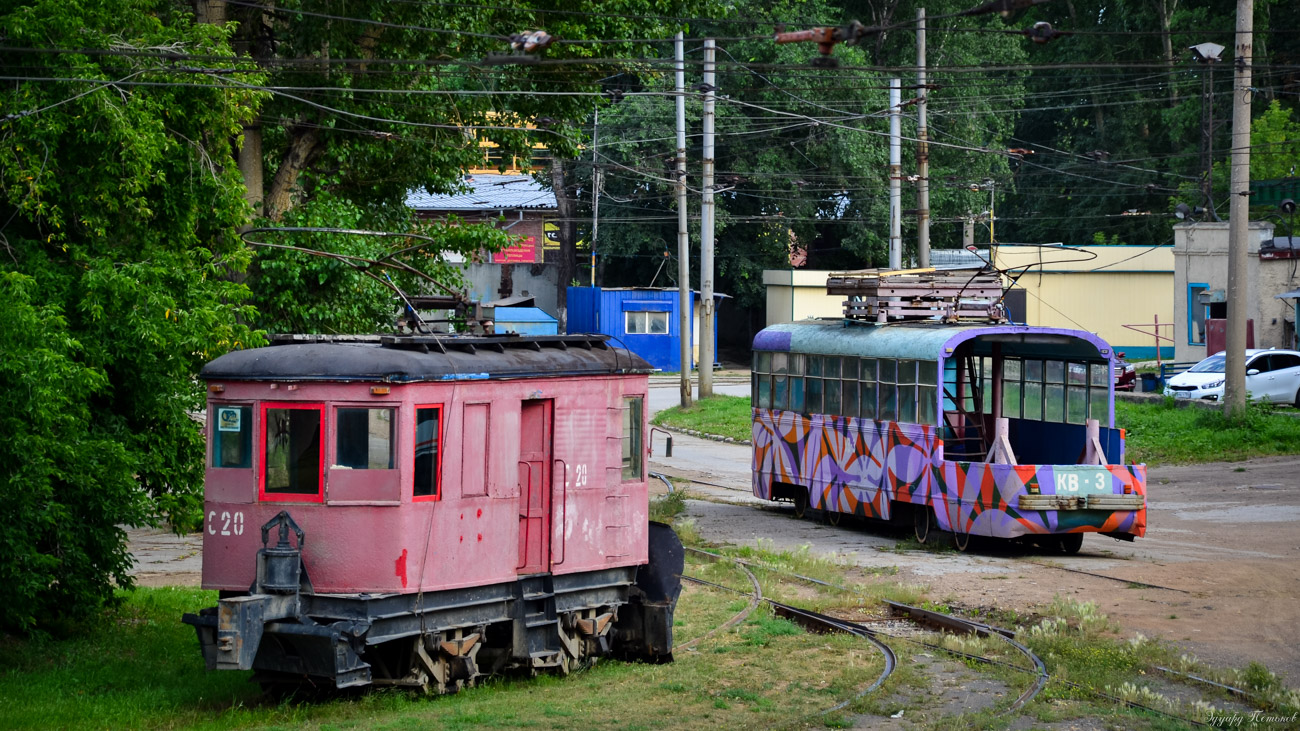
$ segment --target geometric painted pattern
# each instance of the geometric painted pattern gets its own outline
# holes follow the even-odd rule
[[[988,537],[1011,538],[1025,535],[1079,532],[1113,532],[1144,536],[1146,524],[1146,465],[1114,465],[1088,468],[1075,465],[1012,465],[946,461],[934,426],[816,414],[809,416],[784,410],[753,409],[752,492],[759,498],[770,500],[774,481],[808,489],[810,507],[872,518],[889,519],[891,500],[931,506],[940,529]],[[1081,474],[1093,492],[1143,495],[1143,509],[1134,511],[1081,510],[1019,510],[1019,497],[1034,490],[1043,495],[1055,495],[1059,486],[1077,485]]]

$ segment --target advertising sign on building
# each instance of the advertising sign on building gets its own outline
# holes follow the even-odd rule
[[[506,263],[536,263],[538,259],[538,249],[535,236],[528,236],[518,243],[493,254],[493,263],[501,264]]]

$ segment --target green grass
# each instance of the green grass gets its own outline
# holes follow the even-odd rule
[[[1179,408],[1167,400],[1139,404],[1116,401],[1116,426],[1126,429],[1126,460],[1152,465],[1244,460],[1257,457],[1296,454],[1300,452],[1300,419],[1276,413],[1267,405],[1252,405],[1244,419],[1230,420],[1217,410],[1194,408]]]
[[[189,589],[143,588],[121,594],[125,602],[71,638],[0,639],[0,728],[151,728],[174,729],[298,728],[467,729],[490,728],[584,729],[684,729],[853,726],[853,713],[890,714],[907,707],[909,718],[923,717],[944,679],[912,669],[909,657],[919,650],[907,642],[893,641],[901,667],[879,692],[854,701],[845,713],[825,718],[819,712],[854,695],[878,676],[882,666],[878,651],[847,635],[811,635],[762,606],[738,626],[676,653],[674,664],[647,665],[607,661],[567,677],[499,678],[452,696],[432,697],[394,689],[350,694],[323,701],[280,702],[262,697],[247,673],[204,671],[192,630],[178,621],[181,613],[213,604],[215,593]],[[1156,696],[1145,684],[1157,663],[1250,689],[1261,708],[1289,715],[1300,700],[1263,666],[1217,671],[1146,638],[1116,639],[1117,628],[1092,605],[1061,598],[1019,636],[1047,661],[1052,675],[1191,717],[1206,710]],[[875,597],[888,596],[922,604],[919,591],[874,576],[853,585],[838,564],[804,551],[749,550],[714,549],[771,567],[817,577],[845,586],[845,591],[812,586],[775,571],[757,570],[764,594],[831,613],[880,614]],[[1042,721],[1085,717],[1102,718],[1115,728],[1161,728],[1140,711],[1125,711],[1058,682],[1025,711]],[[674,632],[679,646],[713,629],[745,607],[748,600],[730,592],[686,583],[675,617]],[[735,565],[688,554],[686,574],[748,591],[748,581]],[[933,639],[951,648],[1023,664],[1004,642],[972,638]],[[1006,721],[990,711],[925,720],[928,728],[1004,728]],[[972,672],[993,674],[1017,694],[1029,677],[998,666],[968,664]]]
[[[1252,404],[1246,417],[1236,421],[1225,418],[1219,410],[1175,407],[1169,400],[1146,403],[1115,402],[1116,426],[1127,430],[1126,460],[1151,465],[1198,463],[1217,461],[1237,461],[1266,456],[1300,454],[1300,418],[1278,413],[1268,405]],[[688,429],[743,440],[750,439],[752,419],[749,400],[741,397],[717,396],[698,402],[686,411],[677,406],[661,412],[655,418],[655,424]]]
[[[714,396],[707,399],[697,400],[689,409],[683,409],[679,406],[669,408],[657,413],[653,422],[658,425],[692,430],[742,441],[748,441],[751,437],[752,429],[751,424],[752,420],[750,402],[749,398],[730,396]]]

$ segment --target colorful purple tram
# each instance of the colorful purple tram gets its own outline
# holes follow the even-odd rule
[[[1113,354],[1107,343],[1091,333],[1064,329],[994,324],[947,324],[933,321],[871,322],[835,319],[782,324],[763,329],[753,341],[753,493],[763,499],[793,502],[797,516],[816,509],[835,525],[846,515],[913,524],[917,539],[926,544],[947,533],[960,551],[969,548],[973,537],[1030,541],[1069,553],[1080,550],[1084,533],[1095,532],[1128,541],[1145,534],[1146,520],[1146,467],[1124,464],[1124,431],[1114,427]]]
[[[670,528],[648,522],[645,401],[650,366],[601,336],[327,337],[229,353],[208,364],[200,375],[208,384],[209,444],[203,536],[203,588],[220,590],[219,606],[183,618],[196,629],[208,669],[254,670],[259,682],[325,686],[402,685],[451,692],[487,674],[512,668],[563,671],[606,654],[655,660],[671,659],[673,610],[680,585],[683,549]]]

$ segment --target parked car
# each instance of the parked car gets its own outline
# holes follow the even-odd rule
[[[1137,378],[1135,367],[1124,360],[1125,352],[1117,352],[1113,365],[1114,390],[1119,391],[1134,391]]]
[[[1293,404],[1300,408],[1300,352],[1285,350],[1252,350],[1246,350],[1246,389],[1251,400]],[[1226,353],[1220,352],[1201,361],[1184,372],[1169,379],[1164,390],[1164,395],[1182,398],[1220,400],[1224,392]]]

